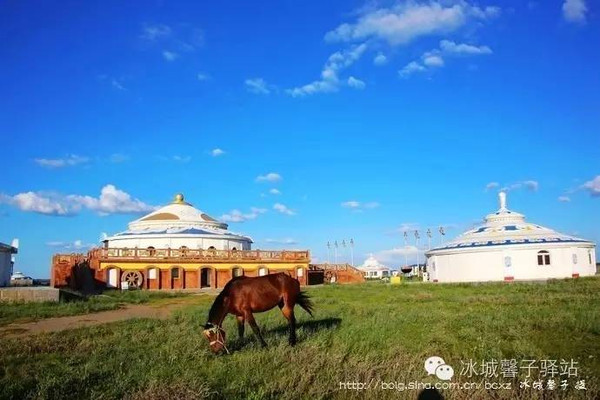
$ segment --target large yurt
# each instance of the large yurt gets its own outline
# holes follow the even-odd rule
[[[150,248],[157,249],[161,248],[182,249],[250,250],[252,241],[249,237],[229,231],[227,224],[219,221],[186,202],[182,194],[177,194],[173,202],[129,223],[128,229],[105,239],[103,244],[108,248],[136,248],[145,249]]]
[[[469,282],[531,280],[542,280],[554,278],[567,278],[594,275],[596,271],[595,243],[576,237],[560,233],[554,230],[525,220],[525,216],[507,208],[506,193],[500,191],[499,196],[500,209],[486,216],[483,224],[460,235],[454,239],[426,252],[429,279],[434,282]]]

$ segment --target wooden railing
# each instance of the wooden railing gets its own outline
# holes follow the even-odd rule
[[[159,260],[163,259],[168,260],[175,259],[179,260],[216,261],[246,261],[269,262],[310,262],[310,256],[309,251],[285,251],[245,250],[225,250],[203,249],[169,249],[171,248],[161,249],[123,248],[98,248],[90,250],[88,257],[103,260],[111,259],[132,260]]]

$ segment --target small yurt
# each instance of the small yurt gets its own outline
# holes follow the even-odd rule
[[[371,254],[364,262],[362,265],[356,268],[361,271],[366,279],[378,279],[387,278],[391,276],[391,272],[390,268],[385,265],[381,263]]]
[[[436,282],[468,282],[530,280],[541,280],[553,278],[565,278],[594,275],[596,271],[595,243],[579,238],[561,233],[534,223],[527,222],[522,214],[507,209],[506,193],[500,191],[499,196],[500,209],[486,216],[484,224],[461,234],[455,239],[427,252],[427,269],[430,275],[430,280]]]

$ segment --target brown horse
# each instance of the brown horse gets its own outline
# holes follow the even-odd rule
[[[209,341],[211,349],[215,354],[223,349],[227,350],[225,345],[226,335],[222,327],[222,323],[228,313],[237,317],[239,338],[244,336],[244,323],[248,322],[263,347],[267,346],[252,313],[268,311],[278,305],[289,324],[289,342],[292,346],[296,344],[296,322],[294,314],[294,307],[297,303],[312,316],[312,304],[307,294],[300,290],[300,284],[297,280],[284,273],[277,273],[254,278],[244,277],[237,277],[228,282],[215,300],[209,312],[208,320],[204,327],[204,334]]]

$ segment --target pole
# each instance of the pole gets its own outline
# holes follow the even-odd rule
[[[428,228],[427,232],[428,242],[428,250],[431,250],[431,242],[432,234],[430,229]]]
[[[334,264],[337,264],[337,254],[338,244],[337,239],[334,243]]]
[[[351,264],[354,268],[354,263],[353,252],[354,242],[352,238],[350,240],[350,246],[351,260]]]
[[[330,250],[331,246],[329,240],[327,243],[327,264],[330,264]]]
[[[404,231],[404,238],[405,256],[405,266],[408,266],[408,236],[406,231]]]

